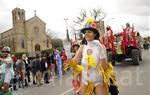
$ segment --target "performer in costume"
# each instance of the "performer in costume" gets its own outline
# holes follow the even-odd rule
[[[133,23],[132,28],[129,23],[126,23],[126,27],[125,29],[122,25],[123,31],[123,37],[125,41],[125,46],[131,46],[129,45],[133,46],[136,46],[136,41],[134,28],[134,24]]]
[[[113,32],[110,26],[107,26],[106,28],[106,32],[105,33],[102,37],[102,43],[105,45],[106,49],[111,49],[114,55],[115,53],[114,40]]]
[[[10,48],[7,46],[6,46],[2,49],[3,55],[4,58],[0,58],[0,62],[1,60],[3,67],[2,65],[3,69],[2,72],[4,75],[4,80],[3,85],[0,89],[1,90],[2,90],[4,94],[1,95],[12,95],[10,91],[9,92],[10,81],[13,77],[14,73],[13,68],[13,61],[10,54]]]
[[[80,93],[80,92],[81,86],[80,88],[81,82],[81,78],[82,78],[81,74],[77,74],[77,76],[74,72],[74,77],[72,81],[72,83],[73,87],[76,92],[76,93]],[[80,46],[78,42],[77,41],[73,41],[72,43],[73,53],[74,53],[73,57],[74,57]],[[82,62],[77,63],[80,65],[81,63]]]
[[[81,30],[82,33],[85,34],[85,41],[83,41],[87,44],[80,45],[80,47],[77,52],[74,58],[73,57],[73,61],[78,63],[81,57],[81,64],[84,68],[82,71],[81,91],[81,95],[93,95],[93,92],[96,95],[107,95],[107,91],[106,86],[104,83],[104,82],[100,69],[100,64],[103,67],[104,71],[107,69],[108,65],[104,47],[100,42],[98,39],[99,39],[99,35],[100,36],[96,26],[96,24],[93,18],[90,18],[86,19],[84,27]],[[89,58],[84,58],[89,55],[92,60],[92,66],[88,65],[90,61],[89,62]],[[89,69],[87,71],[87,65]],[[88,72],[89,70],[89,75],[87,74]],[[82,55],[82,59],[81,56],[81,54]]]
[[[60,78],[61,80],[62,76],[62,60],[60,54],[60,53],[56,48],[54,52],[55,52],[56,64],[57,66],[58,78]]]

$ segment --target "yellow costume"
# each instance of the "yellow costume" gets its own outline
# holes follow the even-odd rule
[[[89,76],[90,75],[89,70],[92,66],[93,69],[96,65],[96,61],[95,63],[94,59],[92,55],[88,55],[84,58],[88,61],[87,72],[87,76]]]
[[[110,79],[113,81],[114,85],[116,85],[116,80],[114,71],[113,67],[111,63],[109,63],[109,65],[106,71],[105,72],[100,64],[100,67],[101,73],[103,77],[105,85],[106,85],[107,91],[109,93]]]
[[[96,61],[95,63],[94,59],[92,55],[88,55],[84,58],[88,60],[88,66],[92,67],[93,69],[96,65]]]
[[[78,64],[77,63],[75,60],[71,60],[70,65],[72,68],[74,72],[74,74],[75,76],[81,73],[82,73],[83,69],[84,69],[83,66],[82,66]]]
[[[87,42],[86,46],[84,43],[81,54],[82,52],[81,65],[83,66],[78,65],[76,61],[74,60],[71,61],[70,65],[73,69],[76,74],[78,74],[82,72],[82,83],[86,85],[87,87],[85,94],[86,95],[93,95],[94,88],[98,85],[101,84],[105,83],[107,87],[107,92],[108,90],[108,86],[110,85],[110,81],[109,78],[111,78],[112,74],[113,73],[111,73],[113,69],[111,65],[108,67],[106,71],[104,71],[101,65],[100,61],[104,59],[106,59],[106,55],[104,51],[105,51],[103,45],[97,40],[99,37],[100,36],[98,31],[97,29],[97,25],[94,19],[92,18],[88,18],[87,20],[86,18],[86,23],[84,25],[82,30],[81,28],[81,32],[85,34],[87,29],[89,29],[95,33],[96,34],[94,39],[91,41],[87,41]],[[115,80],[113,79],[112,79],[113,81]],[[99,66],[101,67],[98,67]],[[99,68],[96,68],[97,67]],[[87,69],[84,69],[85,68]]]

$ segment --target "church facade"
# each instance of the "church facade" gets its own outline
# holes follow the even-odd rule
[[[25,11],[24,9],[16,8],[12,10],[12,16],[13,28],[10,29],[1,33],[0,36],[0,45],[1,47],[5,46],[9,46],[10,47],[12,52],[29,52],[27,53],[39,52],[46,49],[52,48],[51,41],[49,37],[47,36],[46,31],[46,23],[43,21],[35,14],[35,16],[27,20],[25,18]]]

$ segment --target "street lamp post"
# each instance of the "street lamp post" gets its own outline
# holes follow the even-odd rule
[[[70,40],[69,36],[68,27],[67,29],[67,24],[68,18],[63,19],[65,20],[66,26],[67,38],[68,42]]]
[[[74,31],[75,36],[75,40],[77,40],[76,31]]]

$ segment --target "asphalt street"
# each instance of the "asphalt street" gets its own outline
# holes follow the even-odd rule
[[[120,91],[119,95],[150,95],[150,72],[150,50],[143,50],[143,61],[141,61],[140,65],[132,65],[132,62],[129,60],[125,60],[125,61],[121,63],[117,63],[115,67],[116,74],[117,76],[119,91]],[[17,90],[19,91],[15,91],[14,90],[13,95],[75,95],[74,89],[73,91],[71,84],[72,76],[72,75],[71,71],[68,71],[63,77],[62,79],[54,79],[50,81],[50,84],[43,84],[42,86],[38,87],[32,84],[31,83],[29,87],[22,89],[23,88]]]

